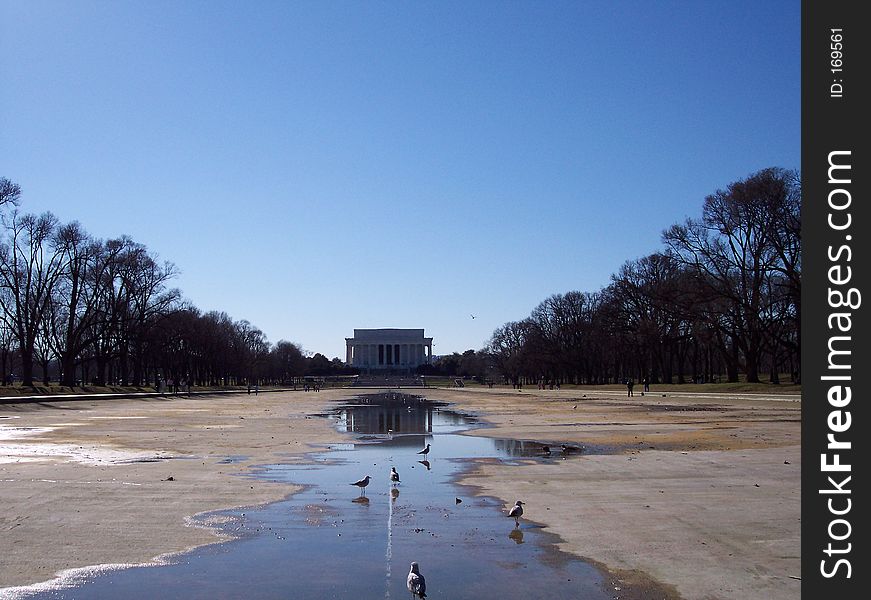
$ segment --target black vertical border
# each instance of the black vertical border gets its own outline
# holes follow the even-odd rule
[[[802,595],[806,598],[849,599],[868,597],[870,565],[866,546],[871,542],[865,524],[868,496],[856,490],[869,484],[866,456],[871,455],[867,406],[871,392],[867,383],[871,370],[868,348],[871,290],[868,286],[869,242],[871,235],[868,188],[871,166],[866,148],[871,110],[866,84],[871,66],[868,55],[871,21],[860,16],[861,2],[818,1],[802,0],[802,341]],[[829,404],[827,393],[834,382],[821,379],[824,375],[847,374],[847,370],[829,370],[829,338],[835,335],[849,335],[850,356],[839,361],[850,364],[850,381],[836,382],[851,388],[852,401],[840,410],[850,412],[851,424],[847,431],[835,434],[838,439],[852,443],[850,450],[827,450],[830,413],[837,409]],[[829,183],[829,153],[849,150],[849,156],[841,154],[837,161],[850,164],[850,184]],[[857,309],[829,306],[829,288],[845,291],[855,287],[863,296]],[[821,454],[839,452],[840,462],[852,465],[849,473],[822,472]],[[832,29],[842,29],[843,72],[833,71]],[[829,207],[829,193],[838,188],[848,190],[851,200],[848,208],[836,211]],[[849,333],[829,329],[829,315],[848,311],[853,324]],[[836,265],[852,267],[851,282],[834,286],[829,279],[829,269]],[[830,475],[839,483],[848,474],[850,494],[830,495],[819,491],[833,486],[827,479]],[[851,227],[840,232],[828,226],[829,213],[842,225],[849,212]],[[843,563],[833,577],[824,577],[822,570],[832,571],[839,557],[850,561],[850,578]],[[841,517],[832,514],[826,502],[832,497],[836,509],[845,509],[847,497],[851,500],[850,511]],[[830,538],[829,525],[838,517],[850,522],[834,524],[832,532],[839,537],[849,531],[849,537],[839,542]],[[843,246],[849,246],[852,256],[848,263],[846,250],[837,261],[829,256]],[[842,554],[825,554],[830,542],[834,548],[851,550]],[[842,203],[847,196],[837,192],[835,201]],[[840,96],[834,83],[844,86]],[[848,348],[842,340],[839,348]]]

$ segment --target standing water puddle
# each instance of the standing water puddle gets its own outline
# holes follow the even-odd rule
[[[170,565],[103,572],[90,577],[79,587],[45,590],[30,598],[293,599],[409,597],[405,582],[411,561],[417,561],[426,579],[428,598],[556,598],[611,599],[606,578],[591,565],[555,549],[555,538],[523,518],[518,528],[505,514],[507,507],[494,498],[472,496],[470,490],[453,483],[468,467],[468,459],[512,460],[524,456],[557,461],[559,453],[548,456],[540,444],[459,435],[476,424],[474,419],[409,394],[385,393],[364,396],[332,413],[339,429],[356,435],[352,440],[311,456],[314,465],[266,465],[256,476],[302,484],[307,488],[288,499],[255,509],[222,511],[216,514],[233,517],[225,530],[241,539],[205,547],[173,558]],[[369,474],[372,480],[364,491],[350,484]],[[390,467],[396,467],[402,483],[390,485]],[[525,516],[534,519],[539,507],[527,504]],[[416,452],[432,444],[426,460]]]

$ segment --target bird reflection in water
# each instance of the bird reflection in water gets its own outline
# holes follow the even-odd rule
[[[524,534],[522,530],[515,528],[508,535],[509,538],[517,544],[524,544]]]
[[[400,492],[398,488],[394,487],[393,489],[392,487],[390,491],[391,499],[394,503],[395,502],[399,496]]]
[[[431,466],[429,461],[427,460],[423,460],[421,461],[417,461],[421,464],[426,467],[427,470],[430,470]]]
[[[353,499],[352,498],[352,502],[359,504],[368,506],[370,502],[369,498],[365,496],[359,496]]]

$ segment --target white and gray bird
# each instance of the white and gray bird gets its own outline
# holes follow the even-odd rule
[[[411,592],[413,597],[421,598],[422,599],[426,597],[426,584],[424,576],[419,571],[419,566],[417,562],[411,562],[410,569],[407,579],[407,589]]]
[[[395,468],[396,467],[391,467],[390,479],[392,483],[396,484],[400,483],[400,478],[398,473]]]
[[[418,454],[422,455],[425,457],[427,456],[430,450],[430,445],[431,444],[427,443],[425,448],[417,453]]]
[[[370,480],[370,476],[368,475],[362,479],[358,481],[352,483],[349,485],[354,485],[359,487],[361,491],[362,495],[365,487],[368,486]]]
[[[519,526],[519,519],[523,514],[523,510],[522,506],[524,503],[518,499],[510,510],[507,516],[515,519],[516,526]]]

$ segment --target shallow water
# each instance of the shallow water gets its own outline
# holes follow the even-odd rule
[[[541,444],[459,435],[476,424],[472,418],[412,396],[392,393],[365,396],[339,408],[331,416],[339,429],[353,434],[346,444],[332,446],[312,456],[313,464],[305,466],[278,464],[264,466],[256,476],[307,485],[305,490],[286,500],[257,509],[221,511],[234,519],[223,528],[241,538],[174,557],[172,565],[131,568],[94,575],[78,587],[39,592],[33,598],[113,599],[117,598],[214,599],[220,598],[291,599],[409,597],[405,582],[410,562],[417,561],[426,578],[429,598],[613,598],[602,575],[587,563],[555,550],[553,537],[523,518],[518,528],[505,514],[508,507],[492,498],[474,496],[453,482],[469,465],[468,459],[515,460],[562,460],[559,452],[546,453]],[[350,484],[369,474],[372,481],[364,491]],[[391,486],[389,474],[392,465],[400,472],[401,484]],[[525,518],[534,519],[539,507],[527,505]],[[418,453],[428,442],[432,448],[425,461]]]

